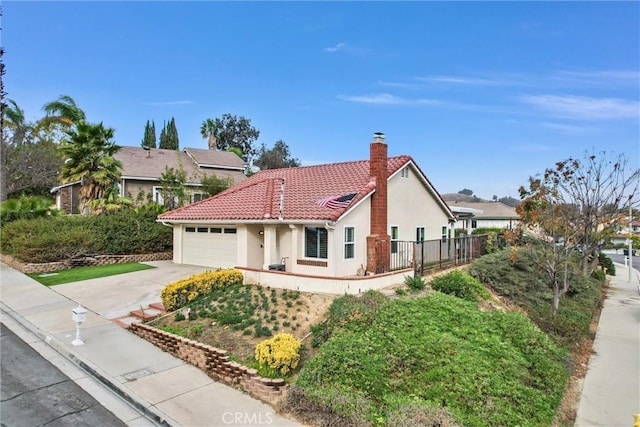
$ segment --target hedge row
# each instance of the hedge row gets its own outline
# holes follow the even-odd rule
[[[41,263],[59,261],[87,256],[108,255],[139,254],[170,251],[172,247],[172,229],[156,222],[155,213],[137,213],[128,211],[108,215],[92,216],[60,216],[18,220],[3,225],[0,231],[0,238],[2,242],[2,253],[12,256],[23,262]]]
[[[243,274],[238,270],[234,269],[224,270],[210,271],[194,275],[184,279],[168,284],[161,292],[161,297],[163,304],[167,310],[172,311],[180,308],[197,299],[201,296],[209,294],[212,290],[227,287],[236,284],[242,284],[243,280]]]

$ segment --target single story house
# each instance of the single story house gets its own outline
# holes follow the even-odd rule
[[[390,259],[399,245],[392,242],[441,239],[451,236],[456,217],[410,155],[388,157],[384,133],[376,133],[370,147],[370,159],[366,160],[261,171],[229,189],[212,197],[160,215],[157,220],[174,228],[174,262],[222,268],[236,267],[244,271],[246,280],[269,284],[275,282],[282,287],[299,288],[301,278],[326,279],[336,279],[331,288],[336,292],[355,292],[354,285],[341,280],[368,277],[378,274],[389,274]],[[359,283],[358,289],[373,288]],[[327,287],[314,289],[329,291]]]
[[[474,229],[481,228],[496,228],[512,230],[518,225],[520,218],[515,209],[507,205],[500,202],[476,202],[446,201],[447,205],[458,215],[458,219],[455,225],[455,229],[464,229],[470,234]]]
[[[199,189],[202,177],[215,174],[217,178],[231,178],[234,185],[246,179],[245,172],[246,163],[233,152],[191,148],[185,148],[181,151],[165,149],[147,149],[140,147],[123,146],[113,157],[123,164],[120,186],[120,194],[145,203],[150,200],[163,204],[160,179],[166,168],[171,168],[185,171],[187,179],[186,185],[192,202],[205,198]],[[51,191],[55,196],[57,208],[69,213],[78,213],[78,192],[80,188],[80,182],[71,182],[54,187]]]

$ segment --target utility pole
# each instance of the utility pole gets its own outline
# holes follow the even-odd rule
[[[628,236],[628,247],[629,261],[628,268],[629,266],[628,275],[628,280],[631,284],[632,276],[633,263],[632,232],[632,199],[633,195],[629,195],[629,213]]]

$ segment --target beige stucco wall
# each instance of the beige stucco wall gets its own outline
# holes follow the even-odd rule
[[[182,263],[182,239],[184,227],[183,225],[178,224],[173,226],[173,262],[180,264]]]
[[[366,260],[367,256],[366,249],[366,236],[370,234],[370,218],[369,214],[370,208],[370,198],[367,198],[343,217],[336,224],[334,232],[334,245],[332,248],[336,260],[335,275],[340,277],[347,276],[355,276],[360,268],[366,266]],[[350,260],[344,260],[344,228],[350,226],[355,227],[355,258]]]
[[[403,283],[406,276],[413,276],[413,270],[407,270],[373,276],[342,278],[303,276],[293,275],[288,273],[282,273],[242,269],[246,283],[257,283],[282,289],[298,290],[302,292],[311,292],[340,295],[345,294],[357,294],[365,292],[368,290],[377,290]]]
[[[125,196],[130,197],[137,206],[138,203],[142,204],[146,204],[148,200],[147,195],[153,195],[153,185],[157,186],[159,183],[151,181],[131,180],[125,180],[124,188],[122,191]],[[137,197],[142,191],[144,194],[141,202],[138,202]]]
[[[389,180],[388,193],[388,221],[389,233],[391,226],[398,226],[399,240],[404,241],[416,241],[416,227],[425,227],[425,240],[433,240],[442,238],[442,226],[448,226],[449,222],[448,216],[434,195],[429,192],[416,172],[411,167],[407,178],[402,177],[400,172],[396,174]]]

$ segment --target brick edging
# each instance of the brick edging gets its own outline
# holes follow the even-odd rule
[[[157,253],[120,255],[100,255],[47,263],[25,263],[9,255],[4,254],[0,254],[0,261],[9,266],[25,274],[32,273],[45,273],[73,268],[81,266],[93,266],[135,262],[144,262],[166,260],[170,260],[174,258],[172,252],[161,252]]]
[[[259,376],[255,370],[234,362],[230,361],[226,351],[158,329],[146,324],[134,323],[129,326],[129,330],[163,350],[200,369],[213,379],[234,386],[239,385],[245,391],[257,398],[268,401],[277,398],[283,397],[286,393],[288,386],[283,379],[272,379]]]

